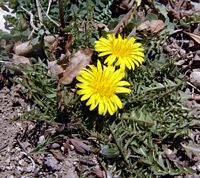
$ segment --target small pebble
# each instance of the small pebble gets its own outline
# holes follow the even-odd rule
[[[11,150],[12,149],[8,146],[6,150],[8,151],[6,152],[10,152]]]
[[[58,163],[59,163],[53,155],[49,154],[44,158],[44,165],[49,169],[54,171],[58,169]]]
[[[20,166],[23,166],[24,164],[24,160],[19,160],[18,162]]]
[[[197,170],[200,171],[200,164],[198,165],[197,166]]]
[[[53,143],[51,146],[52,149],[55,149],[60,148],[60,145],[57,143]]]
[[[63,151],[64,153],[65,149],[62,145],[61,150],[62,151]]]
[[[8,164],[10,164],[11,158],[10,160],[10,155],[6,160],[5,162]]]
[[[19,171],[23,171],[23,167],[19,166],[17,166],[17,170]]]
[[[12,175],[11,175],[6,178],[16,178]]]
[[[26,169],[26,172],[32,172],[33,171],[33,167],[32,166],[28,166]]]
[[[44,135],[40,136],[39,139],[38,144],[43,144],[45,142],[45,138]]]
[[[200,72],[198,71],[193,71],[190,76],[190,82],[194,84],[196,87],[200,87]]]

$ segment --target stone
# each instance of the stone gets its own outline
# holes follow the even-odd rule
[[[53,143],[51,146],[52,149],[55,149],[60,148],[60,145],[57,143]]]
[[[59,163],[56,159],[52,154],[48,154],[48,155],[44,157],[44,166],[49,169],[53,171],[58,170],[58,163]]]
[[[193,71],[190,75],[190,82],[197,87],[200,88],[200,71]]]
[[[45,143],[45,139],[44,135],[43,135],[39,137],[38,145]]]

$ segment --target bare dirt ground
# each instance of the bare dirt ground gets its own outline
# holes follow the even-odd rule
[[[31,154],[31,151],[39,144],[45,142],[44,133],[48,126],[44,123],[40,122],[20,121],[13,120],[21,114],[22,108],[26,110],[29,108],[29,103],[23,98],[23,88],[19,85],[14,85],[10,86],[5,84],[0,89],[0,178],[30,178],[34,177],[43,178],[77,178],[81,176],[76,172],[80,172],[81,161],[86,162],[82,156],[76,153],[73,148],[67,149],[70,151],[66,154],[59,154],[63,149],[62,145],[58,143],[49,144],[49,149],[43,151],[37,154]],[[193,40],[190,35],[180,32],[181,33],[176,33],[170,37],[164,47],[166,53],[170,56],[176,56],[177,60],[175,64],[181,71],[185,78],[187,85],[184,91],[185,94],[189,99],[184,103],[189,107],[193,109],[193,113],[196,118],[200,118],[200,44]],[[194,143],[189,144],[190,147],[199,150],[200,141],[199,136],[200,135],[199,128],[193,130],[192,135],[194,138]],[[190,157],[197,162],[191,168],[199,174],[200,170],[200,163],[199,152],[197,157]],[[200,25],[191,26],[185,27],[188,31],[197,35],[200,35]],[[191,175],[185,177],[193,177],[197,178],[200,177],[199,175]],[[199,4],[195,3],[195,8],[199,7]],[[93,164],[97,164],[95,158]]]
[[[74,178],[78,177],[78,176],[75,170],[79,157],[73,150],[67,156],[62,158],[62,161],[60,161],[53,156],[50,152],[44,152],[41,154],[35,155],[31,155],[30,153],[33,147],[27,140],[23,141],[20,136],[26,132],[36,128],[33,122],[24,121],[13,121],[15,117],[19,116],[22,108],[27,109],[27,105],[24,99],[22,98],[20,90],[22,89],[19,85],[11,87],[5,86],[0,90],[0,141],[1,139],[0,148],[0,178],[24,178],[39,177],[57,178],[55,177],[64,178]],[[59,145],[54,144],[53,148],[59,147]],[[40,140],[42,143],[42,136]]]

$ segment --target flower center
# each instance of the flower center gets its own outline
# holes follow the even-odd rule
[[[96,79],[93,83],[93,88],[95,92],[101,94],[99,95],[109,97],[113,96],[113,93],[114,95],[116,88],[114,84],[113,86],[113,84],[109,77],[103,76],[103,75],[101,76],[96,78]]]

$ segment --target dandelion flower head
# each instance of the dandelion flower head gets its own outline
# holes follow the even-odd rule
[[[107,57],[104,62],[105,63],[108,65],[111,65],[120,66],[121,69],[124,70],[127,68],[130,70],[132,69],[133,71],[135,68],[136,65],[137,67],[144,62],[144,52],[143,54],[144,49],[140,46],[143,44],[135,42],[135,38],[131,37],[130,39],[125,38],[124,40],[120,34],[119,34],[117,39],[114,34],[108,34],[106,39],[102,37],[97,41],[95,43],[95,49],[97,52],[101,52],[99,53],[99,57],[106,56],[108,56]]]
[[[104,115],[108,112],[112,116],[117,110],[122,108],[122,103],[120,99],[117,95],[117,94],[122,93],[129,93],[132,91],[124,86],[130,86],[129,82],[122,80],[124,78],[125,74],[121,69],[115,70],[115,66],[103,66],[98,60],[97,64],[97,67],[93,65],[87,65],[89,66],[88,70],[87,68],[83,68],[80,72],[80,75],[76,77],[78,81],[77,86],[80,89],[76,92],[80,95],[82,95],[81,100],[82,101],[88,100],[87,101],[85,105],[90,106],[89,110],[94,110],[97,106],[99,115]]]

